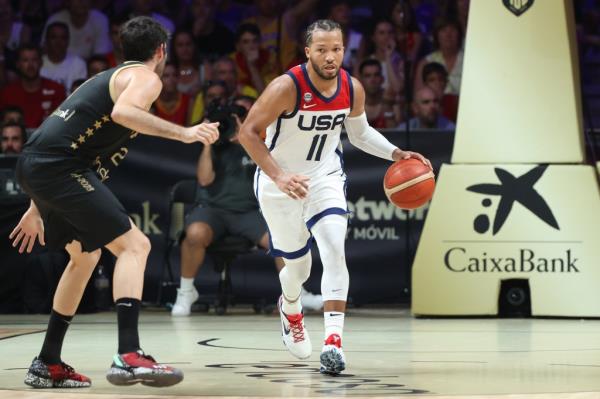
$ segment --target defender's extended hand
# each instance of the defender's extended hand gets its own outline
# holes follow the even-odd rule
[[[26,249],[27,254],[31,252],[35,243],[36,237],[41,245],[45,245],[44,236],[44,228],[42,219],[37,211],[30,208],[25,213],[17,225],[8,237],[12,240],[14,237],[13,247],[16,247],[20,241],[19,253],[22,253]]]
[[[186,143],[191,143],[199,141],[205,144],[213,144],[219,137],[219,133],[218,129],[219,123],[215,122],[211,123],[205,122],[199,124],[185,129],[184,134],[181,140]]]

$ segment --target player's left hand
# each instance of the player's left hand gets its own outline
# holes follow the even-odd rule
[[[419,153],[411,151],[405,151],[398,149],[392,154],[393,161],[397,161],[401,159],[407,159],[414,158],[420,160],[432,170],[433,170],[431,163],[428,159]]]
[[[12,240],[14,237],[13,247],[17,247],[20,242],[19,253],[23,253],[24,249],[29,254],[32,250],[36,239],[36,237],[41,245],[45,245],[44,236],[44,227],[42,219],[38,212],[33,210],[30,208],[25,213],[18,224],[8,237]]]

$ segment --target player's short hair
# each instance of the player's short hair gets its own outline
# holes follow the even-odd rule
[[[312,37],[314,32],[318,30],[329,32],[333,31],[338,30],[342,31],[341,25],[334,21],[327,19],[321,19],[314,22],[307,27],[305,34],[305,44],[308,48],[312,42]]]
[[[132,19],[125,23],[121,28],[119,34],[125,60],[132,61],[139,61],[144,62],[150,60],[157,49],[162,45],[167,43],[168,39],[168,31],[159,23],[150,17],[140,16]]]

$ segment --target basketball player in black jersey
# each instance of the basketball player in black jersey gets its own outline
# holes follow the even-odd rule
[[[101,248],[105,247],[116,256],[113,293],[118,317],[118,351],[107,374],[108,381],[117,385],[130,385],[138,382],[150,386],[169,386],[181,381],[184,375],[180,370],[159,364],[141,350],[138,335],[138,319],[146,260],[150,250],[149,240],[133,223],[120,203],[101,181],[106,177],[104,162],[117,164],[127,152],[126,143],[140,133],[177,140],[187,143],[199,141],[205,144],[213,143],[218,137],[217,124],[203,123],[186,129],[151,115],[148,111],[162,89],[160,77],[165,66],[167,33],[159,23],[148,17],[137,17],[126,23],[120,33],[126,62],[93,77],[84,83],[49,116],[28,141],[17,168],[18,181],[31,198],[31,205],[10,236],[14,246],[20,245],[19,250],[30,252],[36,239],[43,245],[45,239],[51,248],[66,248],[71,258],[58,284],[48,327],[40,354],[33,360],[24,383],[37,388],[89,387],[91,380],[61,361],[61,349],[65,333],[77,308],[86,285],[101,255]]]

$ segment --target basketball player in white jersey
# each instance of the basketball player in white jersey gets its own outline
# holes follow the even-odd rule
[[[308,333],[304,325],[300,297],[302,285],[309,276],[311,265],[310,245],[314,237],[318,245],[323,265],[321,288],[324,302],[325,342],[320,357],[322,374],[339,374],[345,367],[345,358],[342,349],[343,324],[349,283],[344,244],[347,227],[347,206],[345,196],[345,183],[340,136],[344,124],[351,144],[370,154],[389,160],[397,160],[415,157],[431,167],[429,161],[418,153],[400,150],[369,126],[364,109],[365,93],[359,81],[340,68],[344,56],[343,37],[339,24],[329,20],[318,20],[307,28],[305,53],[309,61],[291,69],[285,74],[272,81],[251,109],[241,129],[240,142],[258,166],[255,178],[255,188],[260,207],[271,233],[271,255],[285,258],[286,267],[279,274],[283,294],[279,301],[284,344],[293,355],[301,359],[309,358],[312,349]],[[266,142],[262,141],[259,134],[266,129]]]

